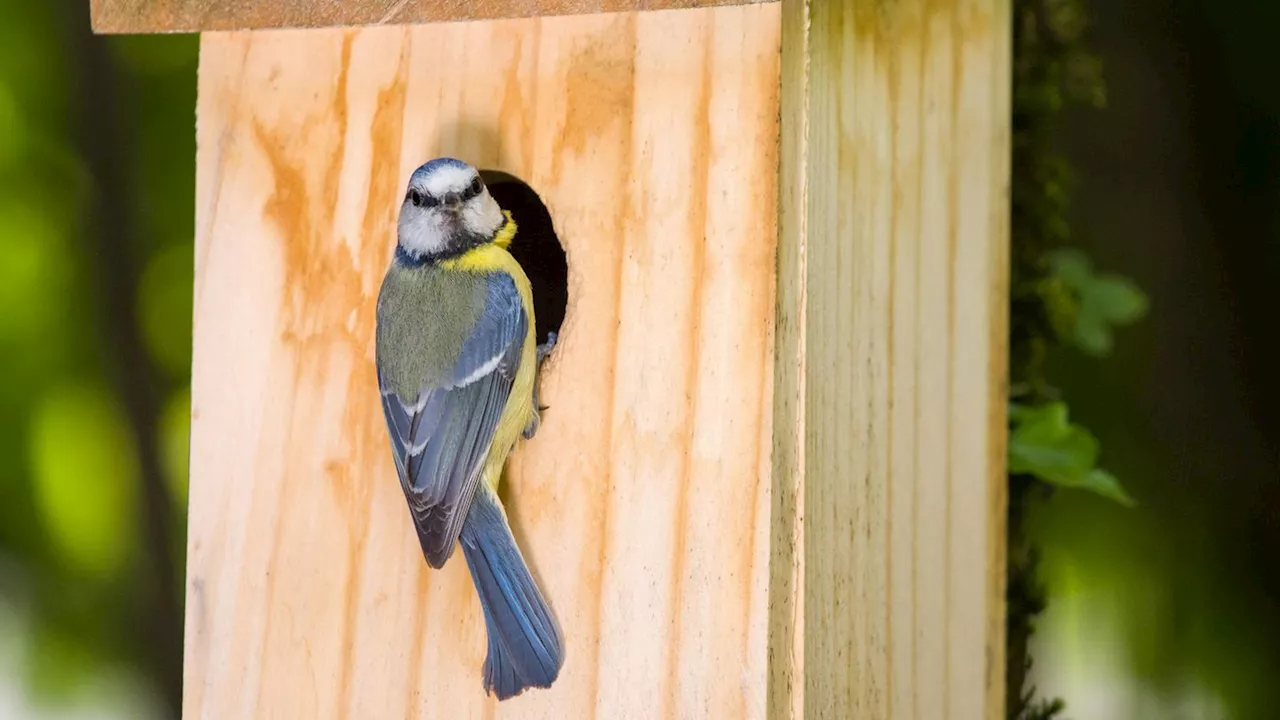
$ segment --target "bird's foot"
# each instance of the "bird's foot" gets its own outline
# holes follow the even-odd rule
[[[540,365],[554,348],[558,340],[558,336],[556,332],[549,332],[547,339],[543,344],[536,346],[536,360]]]
[[[548,408],[538,401],[539,389],[543,383],[543,375],[539,373],[534,375],[534,411],[529,419],[529,424],[525,425],[525,439],[529,439],[538,434],[538,428],[542,421],[541,414]],[[557,333],[551,332],[547,334],[547,341],[535,348],[539,371],[543,363],[556,347]]]
[[[536,403],[536,391],[535,393],[535,402],[534,409],[528,422],[523,431],[523,438],[526,440],[532,439],[535,435],[540,426],[540,421],[541,410],[546,409],[539,407]]]
[[[523,431],[523,437],[527,440],[533,438],[539,428],[541,420],[541,413],[550,407],[541,405],[539,399],[539,380],[535,378],[532,394],[532,412],[529,420]]]
[[[534,379],[532,394],[533,411],[530,419],[523,432],[523,436],[526,440],[534,437],[540,425],[540,416],[542,411],[549,408],[542,406],[539,400],[540,394],[539,390],[541,377],[539,372]],[[558,339],[557,333],[549,331],[547,339],[543,344],[536,346],[536,362],[539,370],[546,358],[554,348]]]

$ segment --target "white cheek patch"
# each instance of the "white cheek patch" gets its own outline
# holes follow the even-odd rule
[[[467,232],[487,238],[491,238],[495,235],[505,222],[505,218],[496,202],[485,188],[480,195],[465,203],[460,213],[460,221]]]
[[[437,213],[407,207],[402,211],[398,224],[398,240],[406,250],[419,255],[434,255],[444,250],[448,239],[447,227],[441,216]]]
[[[432,170],[422,182],[423,189],[429,194],[435,197],[443,197],[446,193],[462,191],[469,185],[475,174],[474,170],[466,166],[443,165]]]

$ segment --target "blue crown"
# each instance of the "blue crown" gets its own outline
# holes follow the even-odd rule
[[[440,157],[431,160],[418,167],[413,173],[411,177],[411,182],[424,179],[440,169],[448,167],[453,168],[462,169],[470,167],[465,162],[451,157]]]

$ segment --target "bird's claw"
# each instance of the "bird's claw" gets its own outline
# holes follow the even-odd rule
[[[533,439],[540,425],[540,410],[546,408],[539,408],[535,402],[535,407],[527,424],[522,433],[525,440]]]
[[[543,344],[536,346],[536,358],[539,364],[549,355],[554,348],[558,339],[558,334],[553,331],[548,333],[547,339]]]
[[[541,420],[541,413],[550,407],[539,403],[538,381],[535,379],[532,402],[533,408],[530,418],[523,432],[523,437],[527,440],[533,438],[539,428]]]
[[[548,408],[538,401],[538,389],[541,385],[541,373],[534,375],[534,412],[529,419],[529,424],[525,425],[525,439],[530,439],[538,433],[538,428],[542,421],[541,414]],[[550,331],[547,335],[547,342],[541,343],[536,349],[538,367],[539,371],[543,363],[556,347],[557,334]]]
[[[530,419],[523,432],[523,437],[527,440],[533,438],[540,425],[540,414],[549,407],[541,405],[539,401],[540,373],[535,376],[533,385],[532,398],[533,411]],[[546,341],[536,347],[536,361],[539,371],[542,364],[554,348],[558,339],[557,332],[549,332]]]

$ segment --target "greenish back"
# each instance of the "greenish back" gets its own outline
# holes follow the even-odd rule
[[[477,273],[443,270],[431,264],[410,268],[393,261],[384,279],[378,299],[376,341],[377,360],[385,385],[407,402],[413,402],[424,383],[439,386],[452,372],[461,354],[463,344],[473,332],[486,304],[486,277]]]

